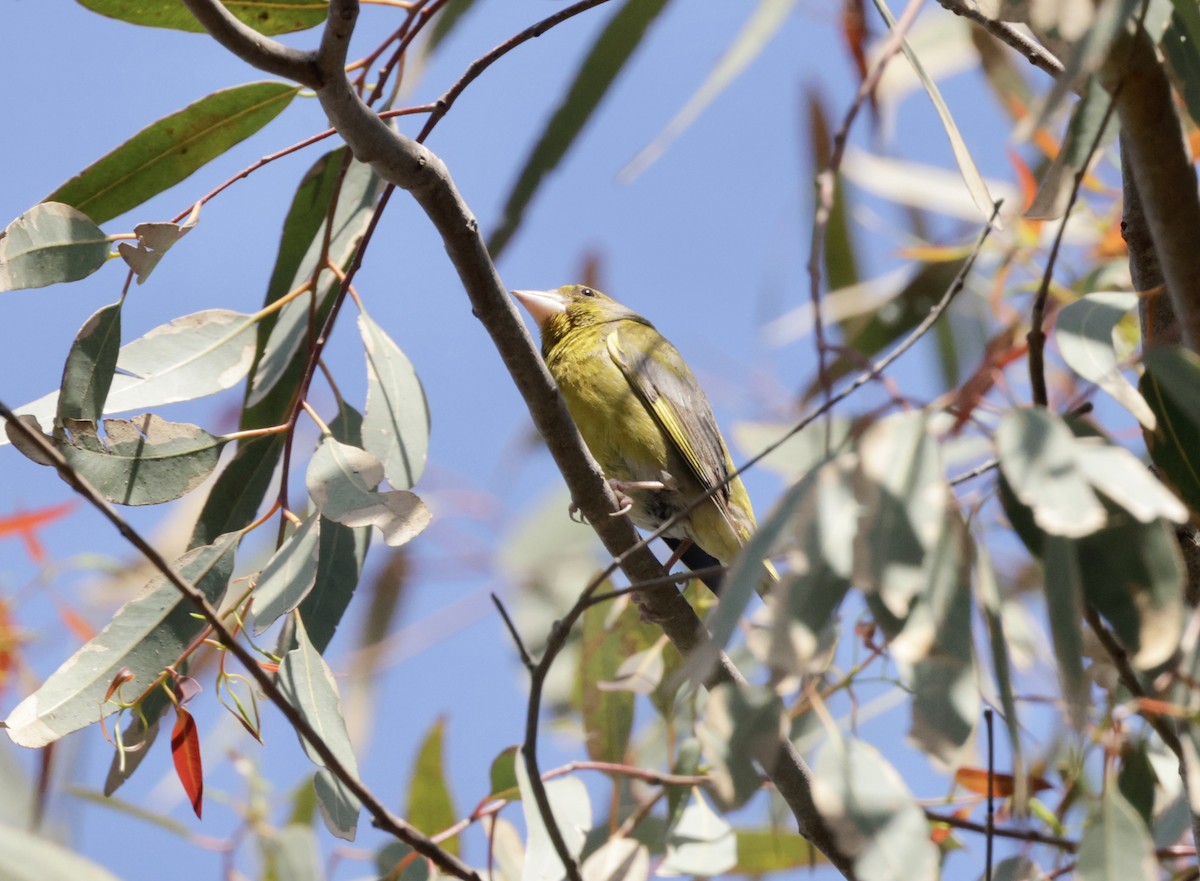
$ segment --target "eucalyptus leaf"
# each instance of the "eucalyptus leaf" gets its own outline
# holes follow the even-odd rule
[[[28,828],[21,828],[5,823],[0,823],[0,876],[7,881],[118,881],[117,877],[102,866],[80,855],[74,850],[36,834],[31,833]]]
[[[718,876],[732,869],[737,863],[737,839],[733,828],[710,807],[697,789],[693,799],[684,810],[681,818],[668,835],[666,843],[666,855],[658,870],[659,876],[696,875],[707,877]]]
[[[117,245],[118,254],[135,273],[139,286],[145,282],[169,249],[194,227],[198,216],[199,204],[198,202],[192,216],[186,223],[155,222],[139,223],[133,228],[137,243],[121,242]]]
[[[205,397],[232,387],[244,377],[253,356],[253,317],[227,310],[213,309],[187,315],[155,328],[121,348],[117,361],[118,374],[114,376],[104,407],[104,413],[111,414],[138,409],[154,409],[168,404]],[[44,424],[49,424],[56,413],[59,392],[54,392],[16,409],[16,413],[34,415]]]
[[[0,291],[42,287],[53,284],[79,280],[98,270],[107,261],[110,249],[109,239],[89,217],[69,205],[46,201],[33,207],[8,225],[0,237]]]
[[[765,687],[733,682],[724,682],[710,690],[704,716],[698,730],[698,736],[711,765],[712,791],[725,809],[742,806],[763,786],[762,778],[751,757],[769,752],[771,745],[778,744],[785,732],[785,721],[781,702],[773,690]]]
[[[527,831],[526,858],[521,875],[521,881],[559,881],[565,873],[565,869],[553,846],[535,798],[523,755],[518,750],[515,766],[517,780],[521,795],[522,807]],[[543,783],[545,792],[553,816],[571,855],[577,858],[585,844],[587,831],[592,828],[592,811],[586,787],[577,777],[563,777]]]
[[[57,405],[56,422],[60,424],[66,419],[98,421],[102,414],[105,401],[112,383],[119,355],[121,331],[121,303],[117,302],[101,308],[88,319],[78,333],[66,360]]]
[[[344,444],[328,436],[318,448],[308,467],[306,482],[310,495],[323,516],[346,526],[355,527],[374,525],[379,527],[387,544],[394,547],[407,543],[427,527],[431,519],[429,511],[415,494],[402,490],[387,492],[374,492],[384,475],[383,466],[374,456],[362,449]]]
[[[1079,845],[1076,877],[1083,881],[1154,881],[1159,875],[1152,841],[1142,820],[1121,794],[1118,785],[1108,785],[1098,807],[1089,819]]]
[[[297,617],[295,629],[296,648],[286,653],[280,665],[279,684],[284,695],[306,720],[347,770],[357,778],[358,768],[342,714],[337,688],[331,672],[320,654],[309,640],[302,621]],[[350,842],[355,838],[359,804],[357,797],[339,780],[328,773],[319,773],[313,779],[322,814],[330,833]],[[325,771],[324,761],[307,740],[296,732],[308,757]]]
[[[438,718],[429,728],[417,754],[409,784],[406,817],[415,828],[428,835],[435,835],[453,826],[459,819],[446,777],[446,770],[443,757],[446,727],[444,718]],[[460,854],[460,838],[456,836],[439,842],[442,848],[455,855]]]
[[[834,737],[820,750],[814,765],[813,800],[842,851],[853,859],[855,876],[863,881],[935,881],[938,877],[938,850],[931,840],[928,821],[899,774],[873,747],[859,740]]]
[[[1076,729],[1081,730],[1086,723],[1089,700],[1089,683],[1084,674],[1082,662],[1083,657],[1082,624],[1084,591],[1076,549],[1071,541],[1060,536],[1048,535],[1045,540],[1045,595],[1059,678],[1069,717]]]
[[[1025,215],[1031,220],[1054,220],[1063,216],[1069,203],[1077,175],[1086,170],[1086,164],[1099,156],[1101,151],[1115,138],[1118,130],[1117,114],[1108,112],[1113,97],[1094,78],[1089,80],[1072,112],[1064,143],[1052,160],[1041,180],[1033,202]],[[1092,152],[1093,143],[1097,145],[1096,152]],[[1106,127],[1101,135],[1101,125]]]
[[[116,612],[109,624],[55,671],[34,693],[24,699],[12,711],[4,723],[10,738],[20,746],[42,747],[120,710],[116,700],[106,700],[106,693],[120,670],[133,674],[120,693],[125,698],[133,698],[149,688],[167,667],[174,664],[206,624],[195,615],[196,609],[165,576],[158,575],[133,599]],[[240,534],[225,534],[211,544],[191,550],[173,562],[173,568],[204,595],[214,606],[219,604],[228,587]]]
[[[312,28],[322,23],[327,17],[328,0],[223,0],[222,5],[239,21],[267,37]],[[204,34],[204,28],[184,5],[174,0],[76,0],[83,6],[101,15],[138,25],[173,29]]]
[[[362,431],[363,447],[383,464],[385,475],[395,490],[407,490],[417,483],[425,467],[429,443],[430,421],[428,406],[423,388],[409,360],[394,342],[364,311],[358,318],[366,355],[368,386]]]
[[[254,631],[256,635],[263,633],[280,617],[298,606],[315,584],[318,567],[318,549],[320,541],[320,515],[315,513],[307,518],[273,555],[258,577],[252,598],[251,609],[254,619]]]
[[[156,121],[63,184],[44,200],[65,203],[88,215],[96,223],[103,223],[130,210],[187,178],[198,169],[259,130],[283,111],[301,88],[289,83],[264,81],[241,85],[215,92],[179,111]]]
[[[649,877],[649,852],[644,845],[633,839],[625,837],[613,837],[608,840],[585,860],[580,870],[583,881],[646,881]]]
[[[216,466],[225,441],[192,424],[168,422],[152,414],[145,414],[131,419],[107,419],[103,422],[105,437],[101,441],[94,421],[71,421],[67,426],[70,430],[69,442],[58,442],[59,449],[73,469],[85,478],[109,501],[124,505],[153,505],[173,500],[191,491],[204,481]]]
[[[1126,408],[1149,431],[1155,430],[1155,416],[1133,384],[1123,375],[1114,337],[1116,326],[1137,306],[1138,294],[1127,292],[1099,292],[1088,294],[1061,310],[1055,322],[1055,332],[1061,354],[1069,366],[1083,378],[1096,384]]]

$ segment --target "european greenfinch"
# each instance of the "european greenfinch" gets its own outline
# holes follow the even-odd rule
[[[663,537],[685,564],[694,569],[715,563],[730,565],[757,526],[750,499],[739,477],[725,482],[734,469],[707,397],[683,357],[647,319],[592,288],[570,284],[552,291],[512,291],[540,328],[543,357],[586,444],[637,526],[653,531],[705,493],[709,497],[667,530]],[[768,562],[763,587],[778,578]],[[704,580],[715,591],[720,578]]]

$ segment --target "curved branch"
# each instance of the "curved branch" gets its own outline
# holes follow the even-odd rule
[[[317,56],[309,56],[300,81],[314,89],[331,122],[359,161],[371,164],[384,179],[410,193],[433,223],[469,297],[473,312],[489,334],[581,512],[590,521],[609,553],[621,560],[621,568],[633,583],[665,577],[663,567],[640,540],[629,517],[610,517],[619,505],[583,442],[492,261],[475,219],[441,160],[425,147],[393,130],[362,102],[338,66],[344,58],[358,10],[357,0],[331,0],[327,29]],[[854,878],[853,861],[840,848],[812,801],[810,771],[786,737],[758,748],[754,757],[766,770],[796,818],[799,829],[847,878]],[[709,640],[695,611],[677,591],[653,590],[638,598],[642,609],[685,655]],[[244,60],[264,70],[279,71],[279,58],[271,48],[258,52],[259,41],[249,41],[215,0],[184,0],[206,27],[216,21],[213,37]],[[722,655],[719,677],[742,680],[741,673]]]
[[[208,0],[182,0],[188,9],[214,39],[230,52],[260,70],[290,79],[315,90],[319,89],[322,83],[314,54],[287,46],[261,34],[239,21],[221,3]]]

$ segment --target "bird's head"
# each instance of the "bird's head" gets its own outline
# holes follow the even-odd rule
[[[538,326],[544,343],[548,346],[574,329],[622,319],[642,320],[636,313],[602,293],[584,285],[566,285],[555,290],[543,291],[516,290],[511,293],[529,312]]]

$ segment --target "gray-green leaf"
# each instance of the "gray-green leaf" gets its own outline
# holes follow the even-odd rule
[[[57,283],[75,281],[86,277],[104,265],[109,256],[109,240],[102,230],[87,216],[69,205],[52,202],[45,202],[34,206],[7,226],[0,238],[0,291],[42,287]]]
[[[120,693],[126,700],[142,693],[170,665],[174,663],[206,624],[195,616],[196,608],[165,576],[160,575],[151,580],[140,594],[117,611],[108,625],[58,668],[34,693],[19,703],[4,722],[10,737],[19,746],[42,747],[119,710],[116,700],[105,701],[105,694],[119,671],[126,669],[134,675]],[[224,595],[232,573],[239,534],[225,534],[211,544],[196,548],[174,561],[173,568],[216,606]]]
[[[103,407],[113,380],[119,354],[121,330],[121,303],[117,302],[101,308],[87,320],[77,335],[65,362],[57,407],[56,423],[61,424],[67,419],[98,421],[102,414]]]
[[[315,584],[318,567],[318,550],[320,539],[320,514],[312,513],[275,553],[261,572],[254,590],[251,610],[254,617],[254,631],[256,635],[263,633],[281,616],[299,605]]]
[[[382,463],[386,477],[395,490],[406,490],[415,485],[424,471],[429,443],[430,423],[429,410],[422,385],[407,357],[383,330],[364,311],[358,318],[366,355],[368,386],[362,431],[363,447]]]

